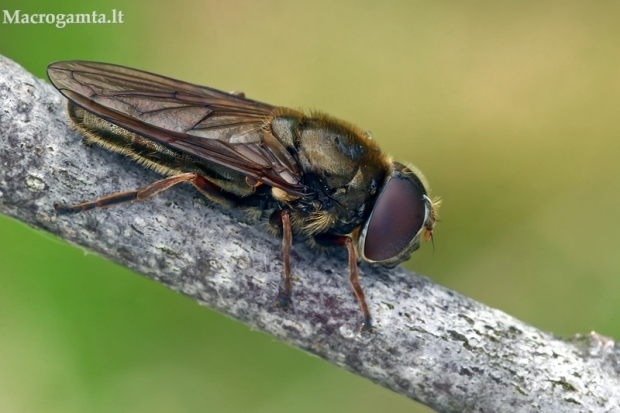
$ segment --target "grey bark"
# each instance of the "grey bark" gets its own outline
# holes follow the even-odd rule
[[[79,135],[68,125],[65,100],[45,81],[37,79],[13,62],[0,56],[0,211],[35,228],[44,230],[133,270],[233,318],[441,412],[620,412],[620,350],[613,340],[593,333],[566,341],[449,290],[405,269],[386,270],[361,266],[361,283],[367,294],[376,329],[373,334],[359,332],[361,314],[347,280],[346,256],[344,252],[327,257],[296,243],[291,258],[295,278],[292,309],[285,313],[274,306],[282,275],[280,241],[264,232],[263,227],[244,223],[243,215],[211,204],[189,186],[175,188],[142,203],[62,217],[55,215],[53,202],[73,203],[144,186],[162,177],[102,148],[83,146]]]

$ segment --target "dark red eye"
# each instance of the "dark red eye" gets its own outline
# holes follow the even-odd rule
[[[424,190],[416,185],[411,180],[398,176],[393,176],[383,189],[374,207],[367,229],[364,248],[364,256],[371,261],[382,261],[390,259],[396,256],[407,247],[422,227],[424,223],[426,210],[423,198],[425,194]]]

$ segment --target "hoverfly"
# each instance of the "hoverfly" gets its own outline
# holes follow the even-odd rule
[[[438,202],[430,199],[424,177],[417,169],[393,161],[384,155],[368,134],[350,124],[321,113],[305,113],[248,99],[241,93],[228,93],[117,65],[80,61],[50,63],[47,73],[54,86],[69,100],[68,111],[72,122],[88,141],[124,155],[168,177],[140,189],[113,194],[96,200],[68,206],[55,204],[58,214],[67,214],[144,200],[182,182],[188,182],[209,199],[225,206],[269,212],[269,226],[281,234],[284,273],[282,290],[277,304],[286,311],[291,304],[292,284],[289,254],[294,234],[316,247],[345,246],[348,251],[349,280],[364,316],[362,330],[372,330],[371,317],[358,277],[357,259],[391,268],[404,261],[419,247],[421,238],[429,241],[436,221]]]

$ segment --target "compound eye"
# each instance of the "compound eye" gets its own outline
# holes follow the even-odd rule
[[[423,197],[425,194],[424,190],[415,185],[411,180],[398,176],[393,176],[383,189],[375,205],[367,227],[364,249],[364,256],[369,260],[378,262],[388,260],[397,256],[406,249],[421,229],[425,221],[426,208]]]

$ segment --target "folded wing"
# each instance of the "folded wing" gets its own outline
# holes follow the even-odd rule
[[[241,172],[254,179],[297,195],[307,194],[308,189],[303,185],[301,172],[294,159],[285,147],[268,132],[268,122],[274,109],[271,105],[243,98],[210,88],[199,86],[138,70],[110,64],[79,61],[55,62],[48,66],[48,76],[56,88],[66,97],[83,108],[110,122],[175,149]]]

